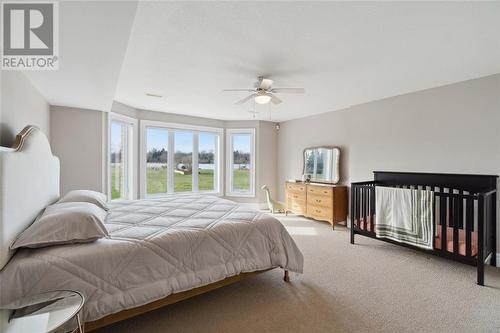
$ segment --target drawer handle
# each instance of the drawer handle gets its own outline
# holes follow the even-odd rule
[[[318,213],[321,213],[321,210],[316,209],[317,214]]]
[[[298,188],[302,191],[303,189],[303,187]]]
[[[294,198],[298,198],[298,195],[293,195]]]
[[[314,200],[318,203],[321,203],[322,200],[318,199],[316,199]]]
[[[323,191],[324,194],[328,194],[330,192],[326,191]]]

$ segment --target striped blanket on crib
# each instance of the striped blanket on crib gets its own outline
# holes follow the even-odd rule
[[[376,219],[375,230],[377,238],[385,238],[425,249],[433,249],[433,200],[434,196],[432,191],[413,189],[406,189],[376,186]]]

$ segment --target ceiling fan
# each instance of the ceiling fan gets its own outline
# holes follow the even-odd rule
[[[302,94],[306,92],[304,88],[272,88],[273,80],[265,78],[260,76],[255,84],[255,89],[226,89],[222,91],[227,92],[251,92],[252,94],[240,100],[235,103],[237,105],[243,104],[252,99],[259,104],[266,104],[270,102],[274,104],[279,104],[283,101],[274,94],[281,93],[287,93]]]

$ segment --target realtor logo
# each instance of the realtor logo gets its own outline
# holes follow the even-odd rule
[[[3,70],[51,70],[58,69],[58,36],[57,3],[49,2],[38,2],[34,3],[16,2],[3,2],[2,7],[2,46],[3,46],[1,66]]]

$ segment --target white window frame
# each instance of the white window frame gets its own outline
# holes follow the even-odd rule
[[[255,151],[256,139],[256,132],[255,128],[231,128],[226,130],[226,152],[227,156],[226,163],[226,196],[231,197],[255,197],[255,193],[256,155]],[[250,171],[250,191],[233,191],[233,160],[234,156],[233,151],[233,135],[237,135],[240,134],[250,134],[252,139],[251,146]]]
[[[127,162],[127,167],[126,171],[127,175],[125,192],[127,194],[122,198],[112,200],[131,200],[136,198],[136,188],[135,184],[136,166],[135,162],[136,160],[136,144],[138,120],[118,113],[109,112],[108,117],[107,143],[106,172],[106,189],[109,200],[111,200],[111,126],[113,121],[128,125],[127,140],[127,152],[126,156]]]
[[[187,195],[195,193],[222,196],[224,187],[222,174],[223,152],[222,145],[224,141],[224,132],[223,128],[182,124],[157,121],[141,120],[140,123],[140,173],[140,197],[142,198],[163,196],[172,194],[179,195]],[[174,173],[173,168],[169,167],[167,175],[167,193],[147,194],[147,164],[146,160],[147,148],[147,127],[154,127],[166,129],[168,132],[168,166],[174,166],[174,160],[175,138],[175,131],[183,131],[193,133],[193,147],[192,151],[193,177],[193,190],[184,192],[174,192]],[[198,167],[199,137],[199,133],[211,133],[219,136],[218,143],[215,148],[216,162],[214,168],[214,185],[215,189],[212,191],[198,191]]]

